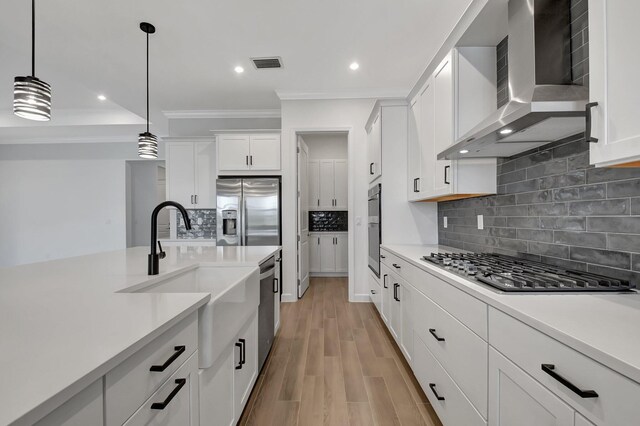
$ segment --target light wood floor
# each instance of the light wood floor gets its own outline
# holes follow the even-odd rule
[[[348,303],[347,280],[343,278],[312,278],[309,289],[299,303],[282,303],[282,322],[271,353],[254,389],[240,422],[241,425],[340,425],[418,425],[441,426],[427,399],[372,304],[368,303]]]

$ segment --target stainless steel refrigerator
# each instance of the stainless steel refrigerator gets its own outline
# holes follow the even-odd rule
[[[248,246],[281,245],[281,209],[280,178],[248,178],[222,178],[217,180],[217,246],[224,246],[235,245]]]

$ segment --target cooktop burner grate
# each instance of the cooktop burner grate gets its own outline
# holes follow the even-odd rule
[[[591,273],[584,271],[573,270],[542,263],[494,253],[432,253],[423,259],[444,268],[476,279],[481,282],[506,292],[612,292],[627,291],[635,288],[635,284],[625,280]]]

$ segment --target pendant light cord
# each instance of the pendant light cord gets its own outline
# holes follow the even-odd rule
[[[146,57],[146,77],[147,89],[146,97],[147,119],[147,133],[149,133],[149,33],[147,33],[146,36],[146,45],[147,43],[146,50],[147,48]]]
[[[35,77],[35,0],[32,0],[32,76]]]

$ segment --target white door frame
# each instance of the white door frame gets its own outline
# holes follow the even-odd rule
[[[295,179],[296,203],[297,201],[298,175],[297,166],[297,148],[298,134],[305,133],[329,133],[343,132],[347,134],[348,157],[348,229],[348,293],[349,301],[355,301],[355,228],[354,205],[355,193],[355,176],[353,175],[351,166],[355,158],[353,134],[353,126],[345,127],[326,127],[296,128],[291,130],[291,137],[294,142],[294,147],[296,162],[296,175]],[[296,242],[296,260],[297,258],[297,240]],[[366,275],[360,279],[367,279]],[[296,215],[296,221],[298,216]]]
[[[296,207],[296,228],[297,240],[296,245],[297,263],[296,267],[297,273],[297,289],[296,291],[298,299],[302,297],[308,288],[310,279],[309,268],[309,234],[308,211],[308,148],[301,135],[297,135],[296,141],[297,163],[297,182],[296,186],[297,190]],[[307,165],[305,169],[307,173],[306,179],[307,187],[306,189],[301,188],[300,183],[301,182],[300,175],[301,157],[303,149],[306,156]],[[307,246],[306,261],[306,276],[303,275],[302,267],[305,263],[302,256],[301,249],[305,242]],[[300,222],[301,213],[307,217],[307,224],[306,229]],[[302,203],[303,199],[307,201],[306,207]],[[301,197],[305,191],[306,198]],[[301,291],[303,285],[305,285],[304,291]]]

